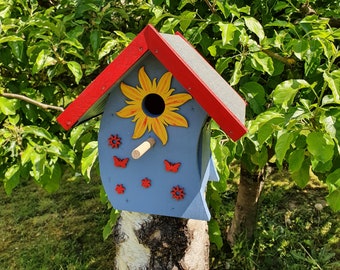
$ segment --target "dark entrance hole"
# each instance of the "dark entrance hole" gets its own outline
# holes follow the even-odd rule
[[[157,117],[161,115],[164,112],[165,108],[165,103],[163,99],[160,95],[153,93],[146,95],[143,101],[143,109],[146,114],[151,117]]]

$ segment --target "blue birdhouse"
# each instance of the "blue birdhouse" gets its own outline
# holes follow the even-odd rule
[[[246,131],[244,125],[245,103],[242,99],[186,40],[180,35],[160,34],[149,24],[121,53],[66,109],[58,118],[58,121],[66,130],[97,115],[102,114],[98,139],[100,172],[103,185],[111,203],[117,209],[169,216],[207,220],[211,218],[204,196],[208,180],[219,180],[211,157],[210,144],[210,118],[214,119],[233,140],[239,139]]]

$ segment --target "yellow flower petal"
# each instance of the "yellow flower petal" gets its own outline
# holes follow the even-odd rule
[[[141,87],[144,91],[150,92],[152,88],[153,84],[146,73],[144,67],[141,67],[138,73],[138,76]]]
[[[189,100],[192,99],[192,96],[186,93],[179,93],[181,94],[176,94],[169,97],[165,100],[165,106],[175,107],[179,107],[180,106]]]
[[[159,118],[153,118],[151,123],[153,132],[157,135],[156,136],[160,139],[164,146],[166,144],[168,139],[168,135],[165,127],[163,123],[162,124]]]
[[[171,86],[172,75],[169,71],[163,74],[157,84],[157,78],[150,79],[145,71],[144,67],[141,67],[138,73],[139,85],[135,87],[130,86],[122,82],[120,86],[122,93],[129,99],[125,101],[128,104],[116,114],[123,118],[129,118],[133,117],[132,121],[135,122],[135,129],[132,138],[136,139],[142,137],[147,129],[150,133],[152,130],[165,146],[168,140],[168,136],[166,128],[168,125],[184,127],[188,127],[188,123],[185,117],[178,113],[174,112],[180,108],[177,108],[192,98],[188,93],[183,93],[172,95],[175,89],[170,88]],[[165,108],[163,112],[158,117],[153,117],[145,113],[143,106],[143,99],[150,94],[154,94],[158,95],[163,99]]]
[[[134,131],[133,136],[132,138],[136,139],[141,137],[145,132],[147,127],[148,117],[144,115],[141,115],[136,121],[135,127]]]
[[[163,117],[167,124],[173,126],[188,127],[188,123],[186,119],[181,115],[177,113],[172,111],[165,112]]]
[[[142,99],[142,96],[139,90],[137,89],[124,83],[125,82],[121,82],[120,87],[122,92],[125,96],[131,100],[138,100]]]
[[[120,117],[125,118],[129,118],[137,114],[137,113],[139,109],[139,107],[135,105],[127,105],[118,112],[115,113]]]
[[[165,72],[167,73],[163,74],[159,81],[157,85],[156,92],[158,94],[162,96],[162,94],[164,94],[168,92],[170,88],[172,76],[173,75],[169,72]]]

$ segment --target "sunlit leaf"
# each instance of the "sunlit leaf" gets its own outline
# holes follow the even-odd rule
[[[83,75],[82,69],[79,63],[74,61],[71,61],[67,62],[67,65],[70,70],[74,76],[75,78],[76,83],[79,84],[79,82],[81,79]]]
[[[305,150],[303,149],[297,149],[293,151],[292,151],[288,158],[289,170],[291,172],[295,172],[299,170],[302,166],[304,159],[305,155],[304,154]]]
[[[324,72],[323,75],[324,78],[332,92],[335,102],[339,102],[340,100],[340,70],[338,69],[339,70],[334,70],[332,73]]]
[[[186,10],[180,14],[180,27],[181,31],[185,32],[190,25],[192,21],[196,16],[196,12]]]
[[[311,87],[311,86],[307,81],[300,79],[290,79],[292,80],[287,80],[283,82],[276,86],[276,87],[272,93],[273,100],[276,105],[280,105],[285,109],[286,109],[292,104],[296,94],[300,89]]]
[[[338,188],[330,193],[326,198],[327,202],[333,211],[340,211],[340,188]]]
[[[231,23],[229,23],[219,22],[218,25],[220,28],[221,33],[222,37],[222,44],[224,45],[228,43],[233,40],[234,36],[234,33],[237,29],[235,25]]]
[[[308,151],[312,154],[313,159],[320,162],[325,163],[333,158],[334,150],[334,143],[329,137],[326,133],[318,131],[314,132],[312,132],[308,134],[306,142],[307,142],[307,147]]]
[[[246,23],[247,28],[258,36],[260,43],[264,38],[265,36],[263,28],[260,22],[254,18],[252,17],[244,17],[245,25]]]
[[[295,136],[293,132],[286,132],[288,133],[283,133],[282,135],[278,137],[275,147],[275,150],[276,158],[280,165],[283,161],[287,152],[290,148]]]
[[[11,194],[13,189],[19,184],[20,180],[20,169],[21,169],[20,165],[15,164],[7,169],[5,173],[5,177],[4,186],[6,194],[9,195]]]
[[[251,59],[252,67],[257,70],[268,73],[270,75],[272,75],[274,71],[274,66],[272,58],[266,54],[262,52],[256,52],[251,55]]]
[[[37,57],[35,62],[33,66],[32,73],[35,74],[42,70],[44,68],[48,66],[55,65],[57,62],[54,58],[50,56],[50,52],[47,50],[41,50]]]
[[[98,48],[99,50],[100,42],[100,31],[96,29],[92,31],[90,35],[90,40],[92,48],[94,52],[97,52]]]
[[[16,110],[19,108],[20,104],[17,99],[9,99],[0,96],[0,112],[1,112],[5,115],[14,115],[16,114]]]
[[[210,242],[215,244],[219,250],[220,249],[221,249],[223,245],[223,241],[221,231],[218,223],[215,219],[211,219],[208,224],[209,228],[209,236]]]
[[[81,170],[83,175],[89,180],[91,179],[91,171],[97,159],[98,155],[98,142],[96,141],[92,141],[88,143],[84,148],[81,161]]]
[[[304,159],[302,163],[300,168],[291,174],[292,178],[297,185],[301,188],[303,188],[306,186],[310,179],[310,164],[308,159]]]

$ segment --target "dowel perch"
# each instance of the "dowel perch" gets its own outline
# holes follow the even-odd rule
[[[153,138],[148,138],[147,140],[142,143],[132,151],[131,155],[133,159],[138,159],[142,156],[149,150],[153,147],[155,143],[155,139]]]

